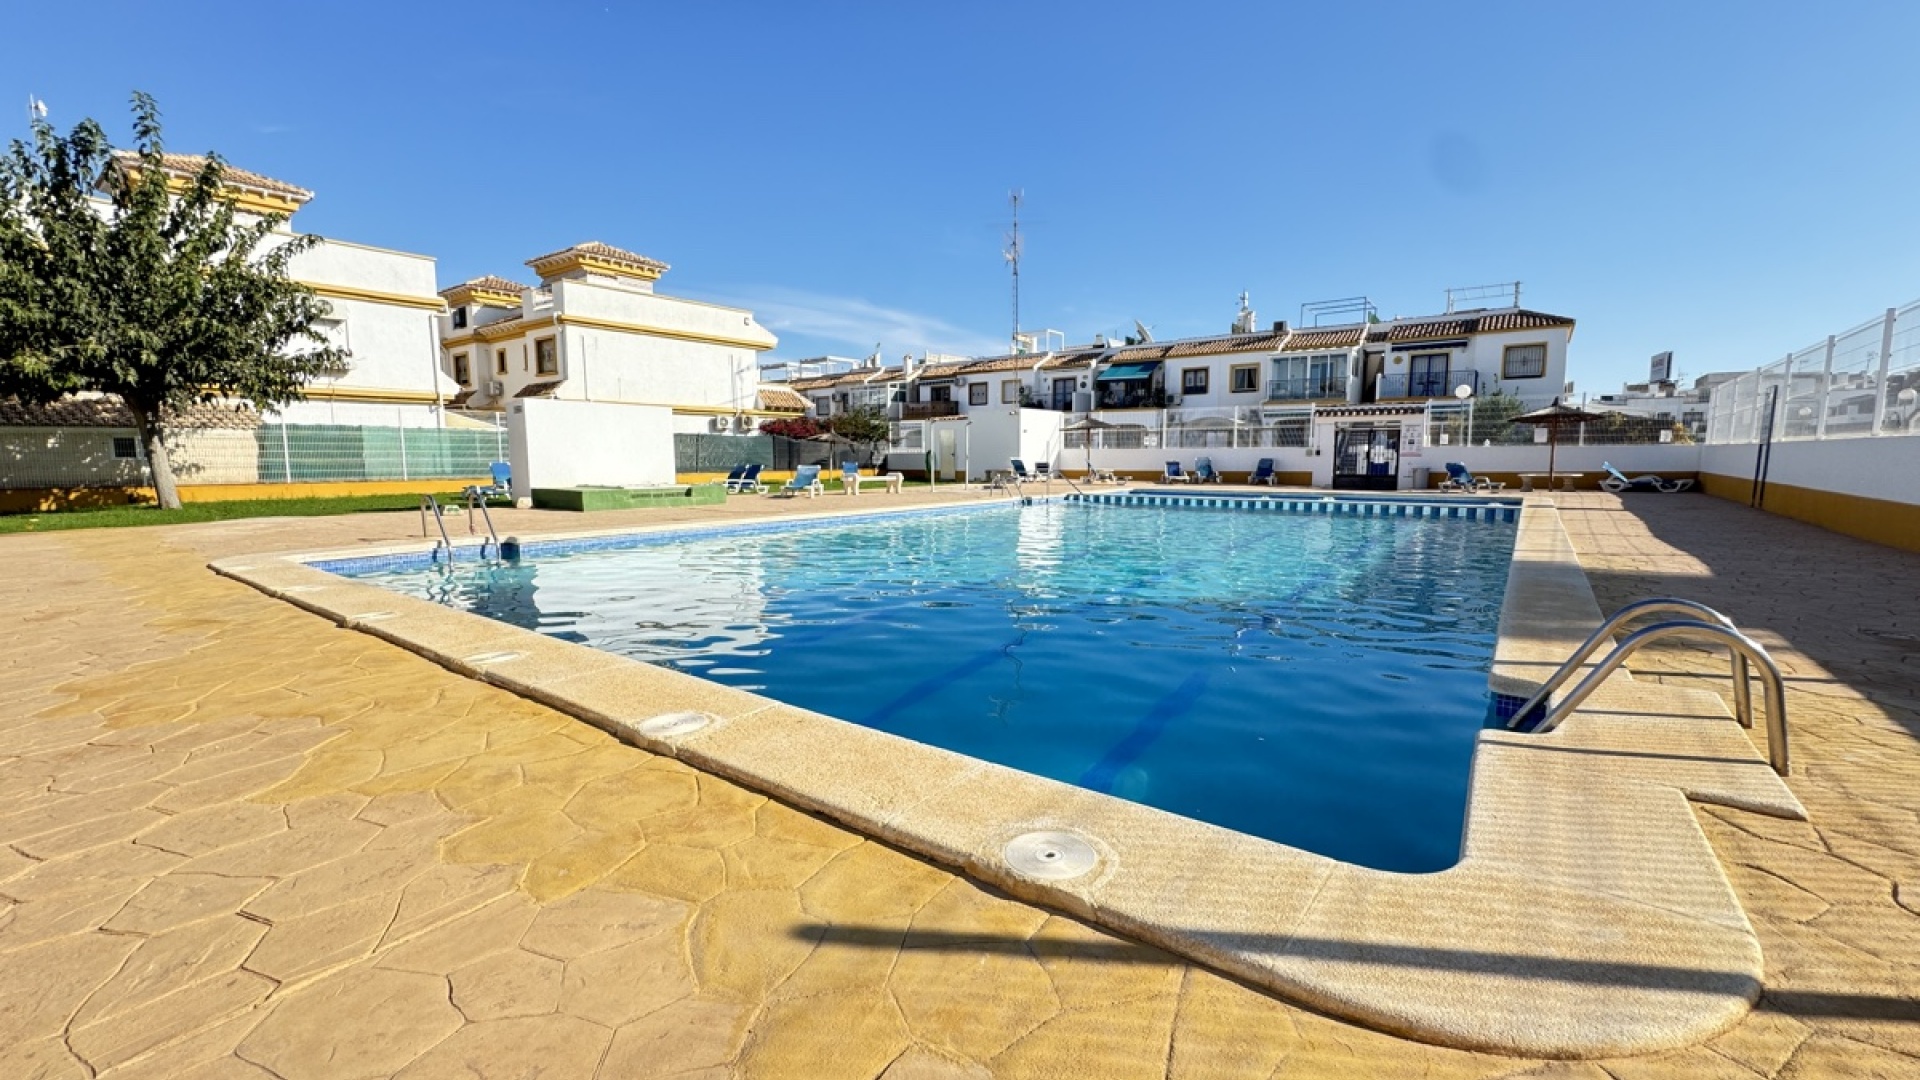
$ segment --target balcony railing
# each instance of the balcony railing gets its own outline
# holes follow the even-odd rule
[[[1443,372],[1427,372],[1413,375],[1393,374],[1379,376],[1376,386],[1376,398],[1382,400],[1401,398],[1444,398],[1454,396],[1458,386],[1467,385],[1477,394],[1479,389],[1478,370]]]
[[[904,403],[902,411],[902,420],[919,420],[959,415],[959,402],[950,401],[914,402]]]
[[[1267,400],[1272,401],[1307,400],[1347,400],[1347,379],[1345,375],[1333,376],[1310,375],[1269,380]]]

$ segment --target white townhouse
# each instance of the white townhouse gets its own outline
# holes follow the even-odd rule
[[[747,310],[656,294],[655,283],[669,268],[666,263],[598,242],[586,242],[527,261],[539,284],[528,285],[489,275],[441,291],[448,308],[438,327],[441,370],[460,388],[456,407],[503,412],[516,399],[537,397],[670,408],[675,432],[749,432],[763,418],[796,415],[806,406],[787,387],[762,387],[758,357],[778,342]]]
[[[459,390],[439,369],[435,318],[444,308],[436,287],[436,267],[434,257],[327,238],[292,259],[288,275],[325,300],[331,310],[316,328],[349,354],[343,365],[307,386],[305,400],[283,408],[277,417],[285,423],[398,426],[438,426],[440,405]],[[287,220],[262,246],[270,248],[299,234],[292,226],[298,211],[315,196],[311,190],[230,165],[224,168],[222,194],[243,215],[287,214]],[[186,190],[206,162],[200,155],[164,154],[163,174],[171,190]]]

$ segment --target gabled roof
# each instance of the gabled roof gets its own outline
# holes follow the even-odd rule
[[[1279,348],[1288,335],[1283,332],[1263,331],[1250,334],[1233,334],[1124,347],[1106,358],[1114,363],[1126,363],[1253,351],[1272,351]]]
[[[671,268],[667,263],[597,241],[589,241],[528,260],[526,265],[545,278],[580,268],[653,280]]]

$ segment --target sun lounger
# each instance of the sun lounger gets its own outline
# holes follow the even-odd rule
[[[1258,460],[1255,471],[1250,474],[1247,483],[1252,484],[1266,484],[1270,486],[1277,486],[1274,458],[1263,458]]]
[[[1193,474],[1198,482],[1203,483],[1210,482],[1223,483],[1224,479],[1221,473],[1214,469],[1210,457],[1201,457],[1197,459]]]
[[[1633,490],[1652,490],[1664,493],[1674,493],[1688,490],[1695,482],[1691,479],[1668,480],[1661,476],[1650,474],[1630,478],[1609,463],[1603,461],[1603,467],[1610,476],[1601,480],[1599,486],[1608,492],[1617,493]]]
[[[1449,476],[1438,484],[1438,489],[1443,491],[1460,492],[1498,492],[1504,488],[1504,482],[1496,482],[1473,475],[1462,462],[1446,462],[1445,467]]]
[[[744,467],[742,475],[737,479],[730,476],[726,482],[726,488],[729,493],[765,493],[767,488],[759,479],[763,466],[759,464],[751,464]]]
[[[1183,471],[1178,461],[1167,461],[1166,469],[1161,478],[1161,482],[1170,482],[1190,483],[1193,479],[1192,474]]]
[[[773,494],[788,497],[793,497],[805,492],[810,499],[824,493],[824,486],[819,479],[821,465],[803,465],[798,468],[793,478]]]
[[[490,464],[491,483],[487,485],[471,485],[463,491],[463,495],[482,501],[495,497],[511,498],[511,473],[510,464],[506,462],[494,462]]]

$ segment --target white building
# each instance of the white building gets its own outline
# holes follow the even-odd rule
[[[799,402],[775,387],[762,392],[758,356],[778,343],[774,335],[756,323],[751,311],[660,295],[653,288],[668,264],[602,243],[589,241],[527,261],[540,283],[530,286],[497,277],[482,277],[441,291],[449,309],[438,327],[442,371],[461,388],[455,403],[465,408],[503,411],[513,400],[536,397],[669,408],[675,432],[749,431],[760,418],[797,415]]]
[[[312,383],[305,391],[306,400],[283,408],[276,417],[286,423],[397,426],[439,426],[441,406],[460,389],[440,371],[434,319],[445,307],[436,293],[436,260],[427,256],[326,238],[291,261],[288,275],[327,301],[332,313],[317,329],[350,354],[343,368]],[[247,170],[225,166],[222,194],[244,215],[286,214],[278,234],[292,238],[294,215],[314,197],[310,190]],[[165,154],[164,171],[170,188],[183,191],[206,163],[202,156]],[[270,248],[280,242],[270,236],[263,245]]]

